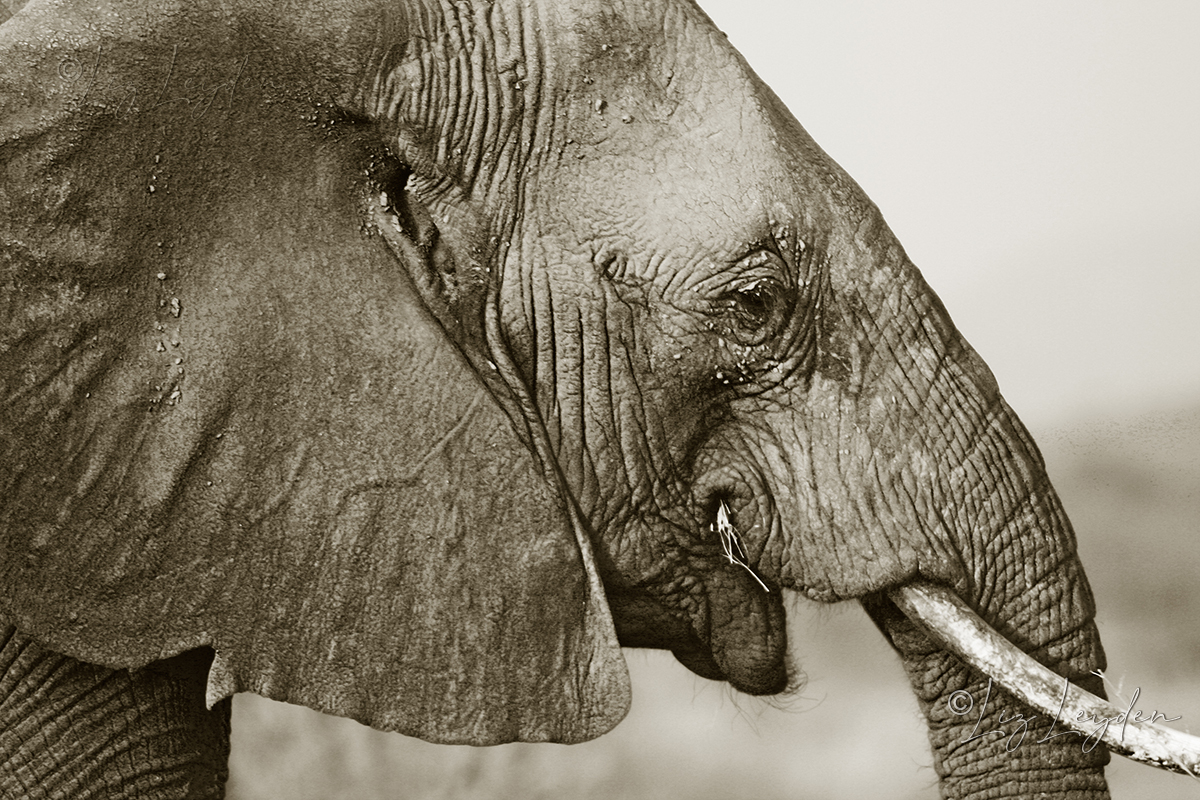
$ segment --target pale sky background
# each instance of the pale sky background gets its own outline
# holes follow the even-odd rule
[[[1005,396],[1032,429],[1062,424],[1083,416],[1200,404],[1200,2],[1129,0],[979,3],[944,0],[839,0],[835,2],[702,0],[702,6],[822,147],[865,188],[966,336],[994,370]]]

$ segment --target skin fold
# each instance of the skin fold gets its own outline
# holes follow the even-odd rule
[[[944,797],[1104,797],[1106,752],[1065,735],[1010,750],[996,737],[975,738],[948,702],[960,690],[982,697],[988,680],[933,644],[885,599],[886,590],[919,578],[947,586],[1008,639],[1063,676],[1097,693],[1104,656],[1073,534],[1029,435],[873,206],[692,3],[345,2],[272,6],[32,3],[0,28],[0,158],[8,170],[0,199],[0,372],[2,376],[0,611],[12,638],[71,663],[131,680],[180,653],[187,662],[135,699],[148,713],[168,690],[183,698],[130,733],[83,726],[95,740],[170,751],[181,725],[208,767],[142,796],[220,796],[229,694],[247,690],[439,742],[582,741],[610,730],[627,710],[629,688],[619,645],[670,649],[691,671],[753,694],[781,693],[791,684],[782,589],[823,601],[858,599],[900,655],[926,717]],[[62,748],[31,736],[5,742],[8,785],[25,786],[21,763],[65,763]],[[6,666],[10,697],[48,698],[56,691],[38,671]],[[1001,692],[990,707],[997,720],[1022,708]],[[9,720],[36,713],[9,702]]]

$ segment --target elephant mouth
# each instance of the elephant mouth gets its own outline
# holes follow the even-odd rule
[[[740,567],[754,580],[763,591],[769,593],[770,589],[749,562],[746,546],[738,529],[732,521],[732,514],[728,501],[722,497],[717,502],[710,529],[716,536],[721,548],[722,554],[728,564]]]
[[[1064,679],[1037,662],[990,627],[952,591],[933,583],[917,580],[887,591],[888,600],[935,643],[989,677],[1027,705],[1055,720],[1063,730],[1069,729],[1092,741],[1098,738],[1113,752],[1156,767],[1195,776],[1200,767],[1200,738],[1129,716],[1128,709],[1121,709]],[[1107,719],[1115,724],[1096,724]]]
[[[620,645],[669,650],[687,669],[704,678],[726,682],[739,691],[754,695],[771,695],[786,691],[796,679],[788,657],[785,608],[779,586],[757,569],[755,556],[761,545],[754,533],[744,533],[756,516],[738,494],[715,487],[685,512],[664,520],[656,514],[635,524],[665,526],[682,544],[673,559],[684,567],[663,570],[657,562],[636,581],[622,579],[620,565],[601,557],[601,570]],[[615,555],[629,557],[618,549]]]

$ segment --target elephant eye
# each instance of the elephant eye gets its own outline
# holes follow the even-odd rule
[[[786,321],[789,292],[779,280],[767,277],[753,277],[738,284],[719,298],[729,335],[744,346],[757,346],[771,339],[781,331]]]

